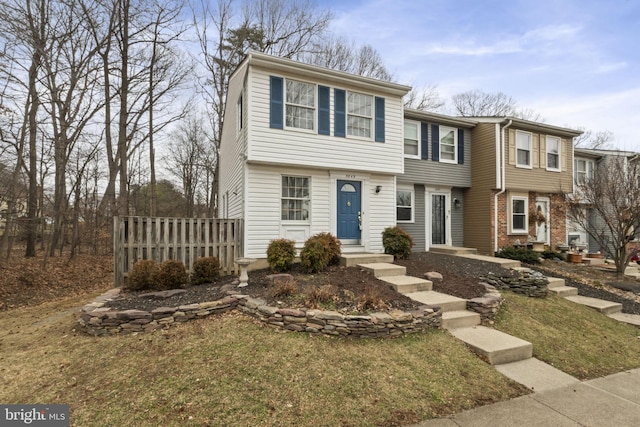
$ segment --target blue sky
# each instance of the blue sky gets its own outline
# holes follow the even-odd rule
[[[420,1],[398,0],[318,0],[318,5],[331,7],[335,15],[330,29],[336,36],[343,35],[361,44],[370,44],[378,51],[397,81],[417,87],[434,84],[443,98],[448,99],[455,93],[477,89],[487,92],[503,92],[515,98],[520,108],[530,108],[540,113],[545,122],[560,126],[583,127],[596,131],[608,130],[614,133],[616,148],[640,151],[640,140],[637,136],[640,117],[640,2],[635,0],[594,1],[590,0],[426,0]]]

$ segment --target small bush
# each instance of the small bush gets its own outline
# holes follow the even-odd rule
[[[307,240],[300,254],[301,264],[307,273],[315,273],[324,270],[329,265],[330,255],[323,242],[312,237]]]
[[[125,288],[129,290],[148,290],[157,289],[156,280],[159,270],[159,264],[154,260],[140,260],[133,265],[128,274],[127,284]]]
[[[399,227],[395,226],[386,228],[383,232],[382,235],[383,244],[385,253],[393,255],[396,258],[406,258],[410,255],[413,242],[412,238],[406,231]]]
[[[217,257],[201,257],[194,262],[192,275],[191,278],[191,283],[195,285],[206,283],[212,283],[218,278],[219,274],[220,265]]]
[[[540,253],[524,248],[508,247],[504,247],[497,253],[497,257],[512,259],[520,261],[529,264],[539,264],[541,255]]]
[[[162,290],[172,289],[181,287],[188,282],[188,275],[185,267],[182,262],[175,260],[166,260],[160,264],[160,268],[156,276],[157,289]]]
[[[547,249],[543,251],[541,255],[543,259],[552,259],[550,260],[557,259],[563,259],[562,255],[559,253],[549,249]]]
[[[267,261],[272,272],[277,273],[285,272],[290,270],[295,258],[296,253],[295,246],[295,241],[286,239],[278,239],[270,241],[267,251]]]
[[[381,291],[376,288],[372,287],[367,287],[364,292],[359,295],[358,294],[356,307],[358,311],[380,310],[384,310],[388,309],[388,304],[384,300]]]
[[[337,287],[331,284],[327,284],[318,287],[314,287],[307,293],[306,297],[305,304],[311,308],[319,308],[323,306],[334,304],[340,301],[339,291]]]
[[[294,296],[298,294],[298,284],[292,279],[288,280],[278,281],[268,289],[268,295],[272,298],[282,298]]]
[[[340,262],[341,250],[341,243],[339,239],[330,233],[320,233],[312,237],[312,239],[318,239],[322,244],[328,252],[329,260],[329,265],[337,264]]]

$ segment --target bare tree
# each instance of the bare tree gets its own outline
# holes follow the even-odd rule
[[[584,131],[580,136],[574,139],[574,144],[576,148],[601,149],[613,149],[613,142],[615,139],[614,134],[610,131],[597,131],[595,132],[591,130],[583,128],[577,129]]]
[[[623,153],[619,155],[613,155],[607,156],[600,161],[593,177],[585,179],[575,184],[573,193],[565,193],[564,197],[568,207],[568,214],[573,221],[587,232],[608,255],[612,257],[616,266],[616,272],[619,277],[623,275],[626,267],[633,255],[638,252],[638,248],[632,249],[628,246],[629,242],[640,229],[640,186],[638,182],[640,175],[638,156],[628,157]]]
[[[501,92],[489,93],[479,90],[474,90],[452,95],[452,102],[456,113],[464,117],[471,117],[494,116],[500,117],[507,116],[533,121],[543,121],[540,114],[531,109],[519,109],[517,105],[517,101],[512,97]]]
[[[206,0],[192,4],[194,20],[202,54],[202,66],[206,70],[200,84],[201,91],[209,106],[208,110],[213,131],[213,145],[216,151],[216,159],[220,144],[229,78],[243,58],[248,48],[287,58],[296,58],[310,51],[326,30],[331,16],[330,11],[317,8],[311,0],[271,0],[245,1],[242,8],[242,16],[238,19],[233,0],[218,0],[213,8]],[[214,180],[209,204],[211,208],[210,215],[215,216],[217,212],[217,185],[219,165],[216,160]]]
[[[435,111],[441,108],[445,105],[445,101],[440,97],[437,91],[437,85],[429,85],[422,88],[413,88],[404,98],[404,106],[408,108],[429,111]]]

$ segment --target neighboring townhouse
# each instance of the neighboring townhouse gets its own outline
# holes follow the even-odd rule
[[[615,167],[611,162],[621,162],[625,167],[630,162],[638,161],[640,154],[630,151],[595,149],[574,148],[574,181],[576,185],[573,193],[580,193],[580,185],[588,180],[593,178],[598,174],[607,173]],[[593,237],[593,235],[604,236],[605,240],[612,241],[614,240],[609,229],[601,217],[593,211],[589,211],[589,207],[585,205],[586,214],[589,220],[589,230],[587,230],[575,221],[574,222],[569,214],[567,222],[567,242],[570,244],[575,241],[586,243],[588,252],[606,252],[606,255],[611,256],[612,248],[602,247]]]
[[[383,252],[381,231],[396,223],[396,176],[403,173],[403,97],[411,87],[341,72],[255,52],[249,52],[230,79],[220,151],[220,216],[244,219],[244,256],[264,259],[270,241],[279,238],[295,239],[299,248],[307,238],[320,232],[329,232],[341,239],[343,252],[356,251]]]
[[[479,253],[492,255],[502,247],[513,245],[517,241],[524,244],[529,240],[543,242],[551,247],[567,241],[567,227],[566,208],[560,191],[573,192],[573,138],[580,135],[580,131],[509,117],[481,117],[472,119],[479,123],[472,129],[473,152],[471,177],[472,185],[465,195],[464,224],[464,246],[476,248]]]
[[[463,228],[465,203],[465,192],[471,185],[471,159],[472,151],[471,136],[475,121],[417,110],[405,109],[404,120],[404,173],[397,176],[396,203],[396,212],[397,224],[411,234],[414,242],[413,251],[429,251],[431,247],[438,245],[460,246],[464,244]]]

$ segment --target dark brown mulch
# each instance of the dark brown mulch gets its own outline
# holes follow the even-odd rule
[[[433,271],[441,273],[443,277],[442,281],[433,281],[433,290],[462,298],[469,299],[482,296],[485,292],[484,287],[479,284],[479,278],[490,272],[497,274],[505,273],[509,271],[502,268],[492,263],[462,257],[430,252],[410,254],[409,259],[396,260],[396,263],[407,267],[407,274],[418,277],[423,277],[426,272]]]
[[[339,310],[343,312],[356,312],[391,309],[412,310],[420,306],[421,304],[394,290],[391,286],[358,267],[331,266],[325,271],[315,274],[305,274],[298,263],[290,273],[296,285],[297,289],[293,295],[286,296],[273,294],[274,286],[269,278],[272,273],[267,269],[249,272],[249,287],[237,288],[237,277],[226,277],[219,279],[216,283],[187,287],[185,293],[164,299],[140,298],[141,292],[123,294],[123,298],[109,303],[109,306],[119,309],[139,309],[149,311],[159,307],[172,307],[194,303],[219,299],[231,293],[240,293],[263,299],[272,306],[301,307],[316,307]],[[395,263],[406,267],[408,275],[423,277],[427,271],[436,271],[443,275],[443,281],[433,281],[434,290],[463,298],[472,298],[484,295],[484,287],[479,284],[478,278],[488,272],[500,273],[502,269],[493,264],[454,256],[431,253],[414,254],[407,260],[400,260]],[[325,285],[333,285],[333,298],[320,304],[308,297],[311,291]]]

